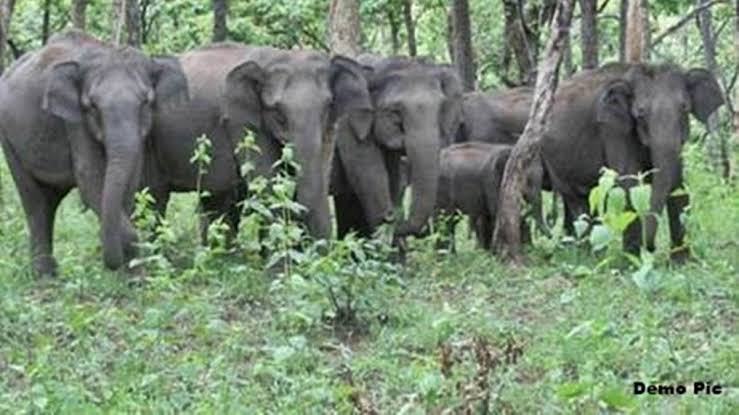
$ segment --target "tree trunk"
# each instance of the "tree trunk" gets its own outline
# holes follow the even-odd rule
[[[83,31],[87,30],[86,29],[86,9],[88,5],[88,0],[73,0],[72,21],[73,27]]]
[[[597,0],[580,0],[580,7],[582,15],[581,21],[582,61],[582,65],[583,69],[593,69],[598,67],[598,40],[597,17]]]
[[[446,13],[446,31],[445,36],[446,34],[446,39],[447,51],[449,56],[449,60],[454,64],[455,54],[454,50],[453,33],[454,29],[453,28],[453,20],[452,11],[447,8]]]
[[[528,85],[533,84],[536,78],[536,70],[537,48],[536,40],[538,36],[532,28],[526,23],[527,17],[524,11],[524,0],[503,0],[505,18],[506,22],[506,41],[511,49],[515,58],[518,69],[519,79],[518,83]]]
[[[127,45],[138,48],[141,44],[141,29],[140,24],[141,22],[139,4],[138,0],[125,0],[125,21],[127,32]]]
[[[415,23],[413,19],[412,10],[413,5],[412,0],[404,0],[403,4],[403,8],[404,22],[406,30],[407,36],[408,52],[409,56],[415,57],[417,54],[416,38],[415,29]]]
[[[625,55],[626,61],[630,63],[647,62],[649,58],[650,37],[648,7],[648,0],[633,0],[629,2],[627,14],[627,18],[625,42]]]
[[[329,16],[329,45],[332,53],[352,57],[356,57],[360,51],[359,44],[361,32],[359,13],[359,0],[332,0]]]
[[[4,70],[6,45],[9,41],[9,35],[11,19],[15,4],[15,0],[0,0],[0,74],[2,74]]]
[[[46,45],[48,39],[50,35],[50,16],[51,0],[44,0],[43,16],[42,27],[42,45]]]
[[[545,57],[541,62],[537,74],[537,80],[529,118],[523,133],[513,149],[505,168],[499,196],[496,223],[492,247],[499,255],[516,263],[521,263],[521,237],[520,233],[521,215],[521,204],[526,184],[527,171],[533,164],[540,162],[540,143],[550,116],[558,80],[559,70],[570,29],[574,4],[574,0],[560,0],[555,14],[551,37],[548,43]]]
[[[629,0],[620,0],[619,27],[619,62],[626,62],[626,34],[627,28]]]
[[[387,11],[387,15],[390,28],[391,41],[392,47],[393,55],[397,55],[400,49],[400,41],[399,37],[400,27],[400,23],[397,19],[394,8],[388,7]]]
[[[731,172],[730,163],[730,158],[728,152],[728,144],[725,136],[718,133],[718,128],[720,111],[716,111],[708,118],[708,139],[706,143],[706,148],[709,159],[715,170],[721,173],[723,177],[728,178]],[[712,14],[711,9],[707,7],[700,11],[697,16],[698,24],[700,30],[703,48],[704,61],[707,69],[712,72],[716,79],[721,79],[721,77],[716,60],[716,56],[714,32],[712,22]],[[708,0],[696,0],[696,8],[708,3]]]
[[[120,45],[122,32],[125,25],[125,14],[126,16],[125,7],[125,0],[112,0],[111,21],[111,43],[117,46]]]
[[[465,91],[472,91],[475,87],[475,71],[474,60],[471,41],[471,26],[468,0],[454,0],[453,5],[453,48],[455,56],[454,63],[462,80]]]
[[[214,23],[213,28],[213,42],[221,42],[226,40],[228,31],[227,26],[228,4],[227,0],[213,0],[212,2]]]

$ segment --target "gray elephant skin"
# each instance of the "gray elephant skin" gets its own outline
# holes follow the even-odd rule
[[[562,195],[565,205],[565,224],[571,232],[574,219],[588,211],[587,197],[590,189],[596,184],[602,167],[614,169],[621,175],[635,175],[640,172],[654,171],[648,178],[651,185],[650,215],[646,218],[645,241],[647,249],[654,250],[657,225],[656,216],[667,206],[673,260],[680,262],[689,257],[689,250],[684,244],[685,228],[680,218],[689,202],[689,196],[684,192],[674,192],[683,188],[682,146],[689,136],[689,113],[705,124],[709,116],[723,104],[722,92],[715,78],[709,71],[699,68],[686,70],[670,65],[610,64],[595,70],[584,71],[563,82],[557,91],[551,120],[544,137],[541,150],[546,172],[554,191]],[[624,233],[624,247],[628,252],[637,253],[642,242],[641,222],[635,221]],[[634,179],[625,179],[619,183],[627,189],[635,184]]]
[[[338,123],[364,137],[371,121],[371,105],[363,73],[357,62],[341,57],[328,58],[325,54],[312,51],[289,51],[266,47],[254,47],[230,43],[217,43],[185,53],[179,57],[190,85],[191,99],[187,105],[157,117],[151,144],[152,149],[146,181],[157,201],[158,210],[163,214],[171,191],[195,191],[198,183],[198,167],[190,162],[198,137],[205,134],[212,143],[212,160],[200,182],[200,188],[210,194],[203,202],[205,211],[211,219],[223,214],[232,232],[237,231],[240,212],[236,204],[245,197],[246,188],[239,169],[246,156],[255,164],[255,174],[267,176],[274,174],[273,164],[280,158],[285,143],[292,142],[300,172],[297,181],[297,201],[306,208],[303,219],[311,235],[317,238],[327,238],[332,234],[328,202],[328,177],[334,146],[331,130]],[[253,130],[260,151],[242,155],[234,154],[246,128]]]
[[[461,213],[468,216],[469,220],[475,231],[479,245],[486,250],[490,249],[496,217],[499,190],[502,180],[505,166],[513,147],[505,144],[492,144],[480,142],[468,142],[455,144],[441,150],[440,159],[441,172],[438,189],[436,217]],[[540,193],[543,167],[539,165],[531,168],[527,175],[527,180],[524,198],[533,207],[532,211],[536,214],[540,213]],[[452,243],[451,247],[454,251],[454,230],[457,220],[449,219],[445,231]]]
[[[34,271],[46,275],[55,275],[57,266],[52,252],[55,211],[63,197],[75,186],[79,189],[83,203],[91,208],[101,220],[101,235],[104,265],[112,269],[119,268],[135,255],[136,235],[127,214],[132,202],[132,193],[138,185],[145,139],[156,114],[187,99],[187,82],[175,58],[150,58],[132,48],[114,48],[79,31],[69,31],[52,37],[44,48],[23,56],[4,74],[0,84],[0,133],[3,149],[26,214]]]
[[[365,137],[354,135],[338,136],[336,158],[332,184],[339,238],[352,231],[367,237],[384,221],[388,221],[402,197],[403,188],[401,184],[403,164],[401,160],[405,155],[410,170],[411,204],[408,218],[397,223],[395,231],[396,237],[421,234],[435,208],[439,173],[439,151],[450,144],[461,120],[461,105],[462,91],[461,82],[452,67],[416,61],[406,58],[382,58],[372,55],[361,55],[357,60],[372,69],[368,72],[370,92],[374,114],[371,132]]]
[[[533,98],[533,88],[524,86],[512,88],[503,91],[487,92],[469,92],[464,94],[462,106],[462,121],[455,138],[455,142],[462,142],[475,141],[492,143],[513,144],[517,141],[524,128],[527,121]]]

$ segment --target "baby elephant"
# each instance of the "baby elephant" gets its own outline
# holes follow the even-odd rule
[[[440,154],[440,164],[441,170],[437,198],[436,216],[460,212],[468,216],[473,227],[480,246],[487,250],[490,249],[496,214],[498,195],[506,162],[511,154],[512,146],[504,144],[491,144],[480,142],[466,142],[452,145],[442,150]],[[540,194],[543,175],[543,169],[540,163],[528,171],[528,175],[524,197],[540,220],[541,214],[541,198]],[[454,228],[457,220],[451,219],[447,223],[446,233],[451,239],[451,249],[454,250]]]

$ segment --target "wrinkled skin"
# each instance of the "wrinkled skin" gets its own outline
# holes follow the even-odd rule
[[[441,169],[437,200],[436,215],[460,213],[467,215],[474,228],[480,246],[487,250],[491,247],[493,228],[496,217],[499,190],[505,167],[513,146],[502,144],[491,144],[480,142],[457,143],[442,150],[440,155]],[[525,200],[532,205],[534,212],[540,212],[540,192],[543,168],[539,165],[532,168],[527,176],[527,184],[524,196]],[[454,250],[454,236],[455,220],[449,220],[447,224],[446,232],[452,244],[451,248]]]
[[[652,251],[655,246],[656,222],[655,217],[667,206],[672,244],[672,258],[677,261],[686,259],[690,252],[684,245],[684,228],[680,217],[689,201],[687,194],[671,195],[675,190],[683,189],[681,149],[689,134],[688,115],[692,114],[703,123],[723,102],[720,87],[712,75],[704,69],[683,70],[675,67],[615,64],[591,71],[585,71],[562,83],[557,92],[551,121],[542,143],[542,154],[546,169],[555,191],[563,196],[567,209],[566,222],[571,223],[578,215],[587,212],[587,194],[597,182],[600,169],[606,166],[625,176],[656,169],[650,179],[652,186],[650,209],[653,214],[646,220],[646,247]],[[625,232],[624,243],[627,251],[638,252],[641,240],[641,225],[637,220]],[[627,188],[634,185],[634,180],[624,180],[621,184]]]
[[[533,89],[529,87],[518,87],[492,93],[484,92],[471,92],[464,94],[462,106],[462,122],[454,141],[463,142],[476,141],[497,144],[514,144],[522,132],[528,119],[528,114],[532,103]]]
[[[287,51],[266,47],[252,47],[220,42],[181,55],[180,60],[191,86],[191,100],[189,105],[163,115],[156,120],[152,144],[154,160],[150,164],[154,166],[147,179],[157,200],[159,212],[164,214],[170,191],[195,191],[198,183],[198,168],[189,161],[196,146],[196,138],[204,134],[210,138],[212,145],[212,160],[200,182],[201,189],[209,193],[203,206],[209,220],[223,215],[233,234],[238,228],[239,211],[236,204],[245,197],[246,187],[239,171],[242,163],[248,156],[255,166],[254,174],[268,176],[274,174],[273,165],[281,156],[284,145],[289,141],[294,145],[296,161],[300,166],[300,174],[297,180],[297,201],[308,209],[303,218],[311,235],[317,238],[329,238],[331,231],[328,198],[328,177],[334,144],[330,131],[332,126],[342,120],[350,110],[362,106],[353,104],[353,94],[349,94],[340,105],[333,105],[341,98],[340,90],[352,88],[357,81],[348,67],[354,62],[340,57],[330,59],[322,53],[308,51]],[[245,127],[255,132],[259,153],[235,154],[238,143],[243,139]],[[364,129],[358,121],[348,128]]]
[[[439,151],[452,142],[461,118],[461,84],[454,70],[449,67],[422,63],[402,58],[380,58],[370,54],[358,57],[359,62],[372,68],[369,87],[374,111],[374,118],[371,133],[363,140],[341,141],[337,149],[339,167],[333,179],[338,183],[348,183],[340,197],[335,197],[339,237],[352,230],[368,236],[380,222],[390,217],[402,198],[403,156],[407,157],[407,164],[410,171],[411,206],[408,218],[399,222],[396,227],[396,238],[421,234],[435,206],[439,173]]]
[[[78,187],[82,199],[100,218],[104,265],[111,269],[118,269],[135,255],[136,235],[128,215],[132,202],[132,193],[138,185],[145,141],[155,114],[187,99],[187,83],[175,59],[165,57],[152,59],[131,48],[113,48],[81,32],[70,31],[52,37],[44,48],[26,55],[14,64],[0,81],[0,122],[2,145],[25,211],[30,235],[34,271],[44,275],[55,275],[57,266],[52,252],[53,226],[56,209],[62,198],[74,187]]]

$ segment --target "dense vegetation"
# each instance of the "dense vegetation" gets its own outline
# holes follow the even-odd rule
[[[604,232],[567,238],[558,224],[551,238],[536,234],[524,267],[510,267],[475,246],[464,223],[459,226],[457,255],[437,248],[438,233],[412,241],[406,265],[393,262],[386,231],[376,242],[356,239],[315,244],[294,221],[293,180],[282,176],[252,184],[236,246],[226,247],[219,224],[210,227],[211,245],[199,246],[195,194],[177,195],[161,227],[154,229],[149,195],[138,194],[135,216],[144,236],[142,270],[133,276],[102,269],[96,215],[83,209],[75,192],[66,198],[57,216],[55,250],[62,272],[58,279],[39,279],[30,272],[24,215],[5,162],[0,171],[0,412],[49,413],[373,413],[442,413],[446,410],[477,413],[487,406],[495,413],[596,413],[621,411],[639,413],[732,413],[739,403],[737,308],[739,301],[739,186],[718,174],[709,151],[713,139],[696,123],[684,152],[691,206],[685,219],[694,259],[682,267],[668,262],[666,220],[661,220],[658,251],[635,259],[621,253],[617,218],[604,218]],[[228,38],[241,42],[325,49],[327,0],[285,1],[230,2]],[[177,53],[210,41],[212,24],[210,1],[147,1],[148,31],[142,47],[150,53]],[[479,89],[503,87],[504,70],[501,65],[502,2],[470,1]],[[392,0],[362,1],[363,47],[384,54],[405,53],[406,33],[401,23],[403,2]],[[44,6],[51,7],[51,28],[55,31],[68,24],[71,1],[18,1],[8,37],[25,52],[41,46],[40,21]],[[419,54],[448,61],[446,1],[417,0],[413,12]],[[704,66],[698,29],[689,24],[654,48],[653,60],[678,62],[685,67]],[[721,396],[633,396],[634,381],[671,384],[710,381],[725,386]],[[714,8],[718,65],[723,76],[733,84],[735,63],[730,36],[733,9]],[[600,27],[601,61],[618,59],[618,1],[605,6]],[[693,2],[663,0],[652,3],[652,29],[657,33],[679,20]],[[88,7],[88,30],[101,38],[110,37],[110,4]],[[719,135],[731,135],[730,118],[723,108]],[[207,146],[192,159],[207,169]],[[581,66],[576,32],[572,52],[575,67]],[[395,45],[390,24],[398,24]],[[260,231],[268,236],[257,243]]]

